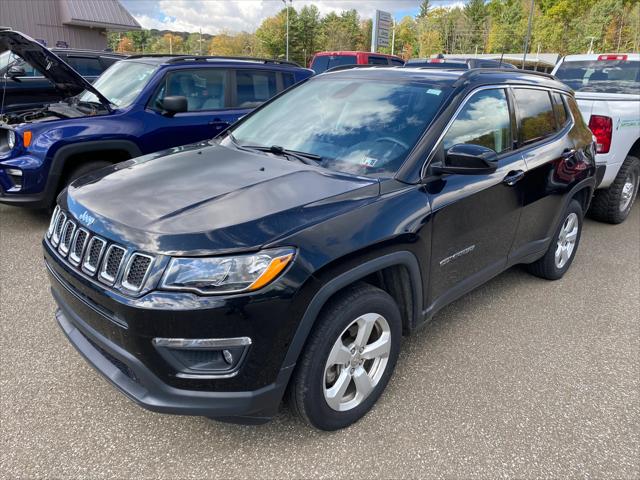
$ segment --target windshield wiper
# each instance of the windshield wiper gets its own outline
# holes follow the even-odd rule
[[[286,149],[277,145],[273,145],[269,147],[257,145],[240,145],[236,142],[234,142],[238,147],[246,149],[267,152],[282,156],[293,158],[304,164],[311,165],[317,165],[322,159],[322,157],[316,154]],[[230,139],[234,141],[234,137]]]

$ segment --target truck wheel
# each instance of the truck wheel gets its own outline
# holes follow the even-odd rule
[[[545,255],[534,263],[528,265],[529,272],[541,278],[552,280],[560,279],[569,268],[572,262],[578,247],[581,235],[583,220],[583,212],[580,204],[577,200],[572,200],[569,205],[564,214],[561,222],[555,233],[554,238]]]
[[[399,353],[402,325],[400,312],[396,303],[391,296],[382,290],[364,283],[360,283],[337,295],[324,308],[302,354],[289,388],[289,402],[296,414],[305,422],[321,430],[335,430],[346,427],[363,417],[373,406],[384,390],[394,369]]]
[[[640,173],[640,160],[632,156],[628,156],[623,163],[613,183],[606,189],[596,190],[589,212],[589,216],[597,220],[614,224],[618,224],[624,221],[627,217],[632,207],[638,192]]]

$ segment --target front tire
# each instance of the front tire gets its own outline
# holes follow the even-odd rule
[[[530,273],[542,278],[553,280],[559,279],[564,275],[571,265],[579,245],[583,223],[583,211],[579,202],[575,200],[571,200],[556,231],[553,239],[547,251],[543,257],[528,266]]]
[[[633,156],[628,156],[622,165],[613,183],[606,189],[596,190],[588,215],[596,220],[613,224],[618,224],[623,222],[628,216],[637,195],[640,182],[640,160]]]
[[[347,427],[361,418],[370,410],[384,390],[394,369],[399,354],[402,325],[400,312],[396,303],[391,296],[382,290],[365,283],[360,283],[340,293],[325,306],[306,345],[289,388],[290,404],[297,415],[305,422],[319,429],[329,431]]]

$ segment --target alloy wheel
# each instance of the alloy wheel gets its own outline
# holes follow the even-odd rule
[[[635,171],[630,171],[627,175],[626,179],[621,191],[619,208],[621,212],[626,211],[629,207],[633,200],[637,190],[637,175]]]
[[[376,313],[367,313],[355,319],[341,334],[335,342],[330,352],[324,369],[323,390],[325,399],[330,408],[337,411],[348,411],[358,406],[367,399],[382,377],[387,366],[391,347],[391,330],[387,321],[384,317]]]
[[[576,213],[572,212],[566,218],[562,226],[558,236],[557,245],[555,253],[555,264],[558,269],[562,269],[570,259],[576,244],[579,226],[579,220]]]

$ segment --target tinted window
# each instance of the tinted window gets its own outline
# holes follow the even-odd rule
[[[42,74],[35,69],[20,57],[9,50],[4,52],[0,53],[0,76],[4,76],[8,69],[14,66],[18,66],[24,69],[25,75],[30,77],[35,76],[42,76]]]
[[[443,142],[445,151],[456,144],[471,144],[480,145],[490,148],[499,153],[511,149],[511,126],[509,110],[506,94],[502,89],[480,91],[471,97],[458,115],[445,136]]]
[[[293,74],[289,73],[281,73],[282,77],[283,84],[283,88],[286,89],[295,84],[295,78]]]
[[[562,98],[562,95],[556,92],[552,93],[553,102],[553,106],[556,116],[557,124],[562,128],[567,124],[568,118],[565,105]]]
[[[162,108],[162,100],[167,96],[183,96],[187,98],[188,106],[188,111],[193,111],[212,110],[224,108],[224,97],[226,81],[226,70],[217,68],[215,69],[202,69],[184,70],[170,73],[166,75],[162,85],[154,98],[152,105],[156,108]]]
[[[112,65],[120,60],[119,58],[107,57],[101,57],[101,62],[105,70]]]
[[[404,62],[400,60],[391,58],[391,64],[395,66],[403,66],[404,64]]]
[[[254,108],[260,105],[269,99],[277,93],[276,80],[276,73],[272,71],[252,70],[238,70],[236,73],[236,99],[235,106],[242,108]]]
[[[553,134],[556,129],[555,117],[552,106],[549,94],[546,90],[528,89],[517,88],[514,92],[520,118],[520,123],[519,141],[523,144],[534,142]]]
[[[386,57],[370,56],[369,56],[368,60],[368,64],[381,65],[388,65],[388,61]]]
[[[340,78],[336,75],[316,78],[297,87],[249,116],[232,131],[238,143],[243,145],[280,146],[287,149],[315,154],[322,157],[321,166],[333,170],[377,177],[391,176],[395,173],[429,124],[447,96],[437,85],[420,82],[410,82],[405,79],[397,82],[376,80],[364,78]],[[231,139],[225,138],[226,145],[231,145]]]
[[[335,56],[324,55],[320,56],[316,56],[312,63],[311,68],[317,73],[321,73],[329,69],[337,66],[346,65],[356,64],[357,60],[355,55],[337,55]]]
[[[608,93],[622,93],[637,94],[640,87],[640,62],[636,61],[614,60],[594,60],[590,61],[570,61],[562,63],[554,75],[576,91]]]
[[[68,56],[66,60],[68,64],[82,76],[98,76],[103,71],[102,66],[98,58],[82,57],[78,57]]]

